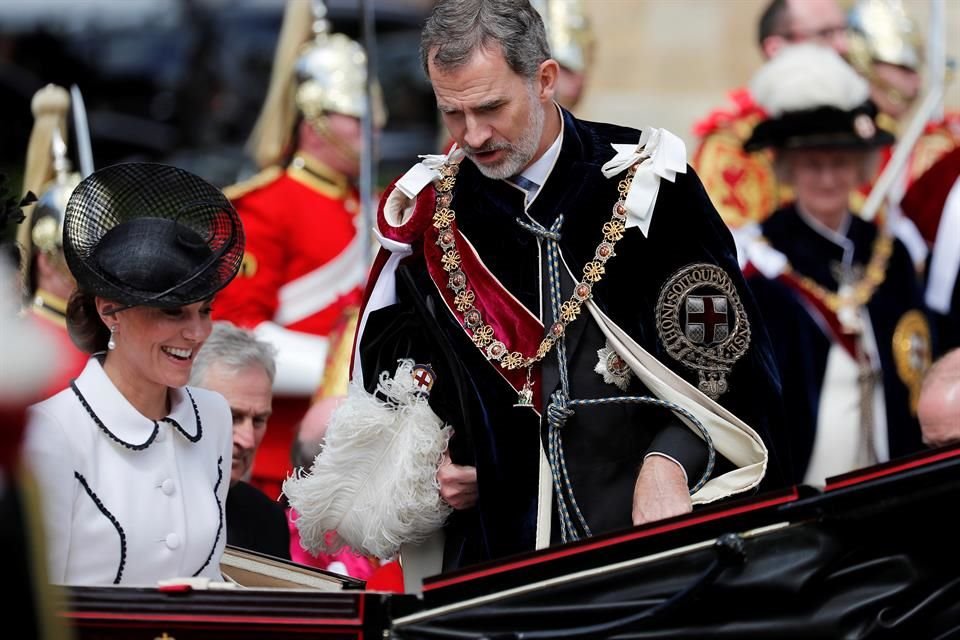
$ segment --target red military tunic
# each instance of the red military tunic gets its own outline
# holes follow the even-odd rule
[[[42,289],[38,289],[35,293],[29,316],[43,335],[46,343],[53,345],[57,359],[57,366],[47,385],[38,399],[46,399],[68,387],[73,379],[80,375],[87,363],[90,354],[82,352],[73,342],[69,336],[66,325],[66,313],[67,301]]]
[[[246,182],[224,189],[242,218],[246,236],[244,264],[237,278],[216,297],[214,317],[254,330],[257,335],[277,347],[277,375],[274,385],[273,415],[255,460],[252,482],[272,497],[278,497],[282,481],[290,470],[290,449],[298,424],[320,382],[327,351],[327,337],[346,308],[358,305],[366,272],[361,236],[357,232],[358,197],[345,177],[307,157],[298,155],[287,169],[270,168]]]
[[[745,87],[729,92],[730,105],[715,110],[694,125],[694,134],[698,140],[692,163],[711,199],[725,223],[732,228],[762,221],[781,204],[791,199],[792,195],[786,186],[778,183],[772,163],[773,155],[770,151],[751,153],[744,150],[742,145],[750,136],[755,126],[767,116]]]

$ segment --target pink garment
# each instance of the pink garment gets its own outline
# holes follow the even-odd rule
[[[349,548],[344,548],[334,554],[321,553],[315,556],[303,549],[300,543],[299,531],[295,524],[297,513],[291,508],[287,508],[288,527],[290,532],[290,552],[293,562],[326,570],[363,580],[368,579],[374,572],[377,567],[377,563],[369,558],[360,554]]]

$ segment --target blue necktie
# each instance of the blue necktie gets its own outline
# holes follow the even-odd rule
[[[526,197],[526,202],[529,203],[537,193],[540,187],[538,184],[528,179],[521,175],[517,175],[508,179],[517,186],[525,190],[527,194]]]

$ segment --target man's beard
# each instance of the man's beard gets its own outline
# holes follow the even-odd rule
[[[465,145],[463,149],[467,156],[473,160],[475,165],[484,176],[491,179],[504,179],[517,174],[532,161],[539,145],[545,122],[544,110],[537,99],[535,91],[532,87],[527,96],[531,104],[530,114],[524,131],[514,144],[504,141],[491,141],[479,149]],[[494,151],[502,149],[506,151],[502,160],[494,164],[482,164],[473,157],[475,153]]]

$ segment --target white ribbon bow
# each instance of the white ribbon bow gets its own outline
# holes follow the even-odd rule
[[[637,145],[611,144],[616,152],[615,156],[602,166],[602,172],[605,177],[611,178],[621,173],[636,163],[640,162],[625,201],[627,212],[626,228],[637,226],[646,238],[655,206],[661,178],[674,182],[678,173],[685,173],[687,168],[685,145],[681,139],[665,129],[653,128],[645,128]]]
[[[414,198],[428,184],[441,178],[440,169],[448,161],[458,161],[465,153],[454,144],[448,154],[426,154],[417,156],[422,160],[405,173],[396,183],[397,188],[409,198]]]

